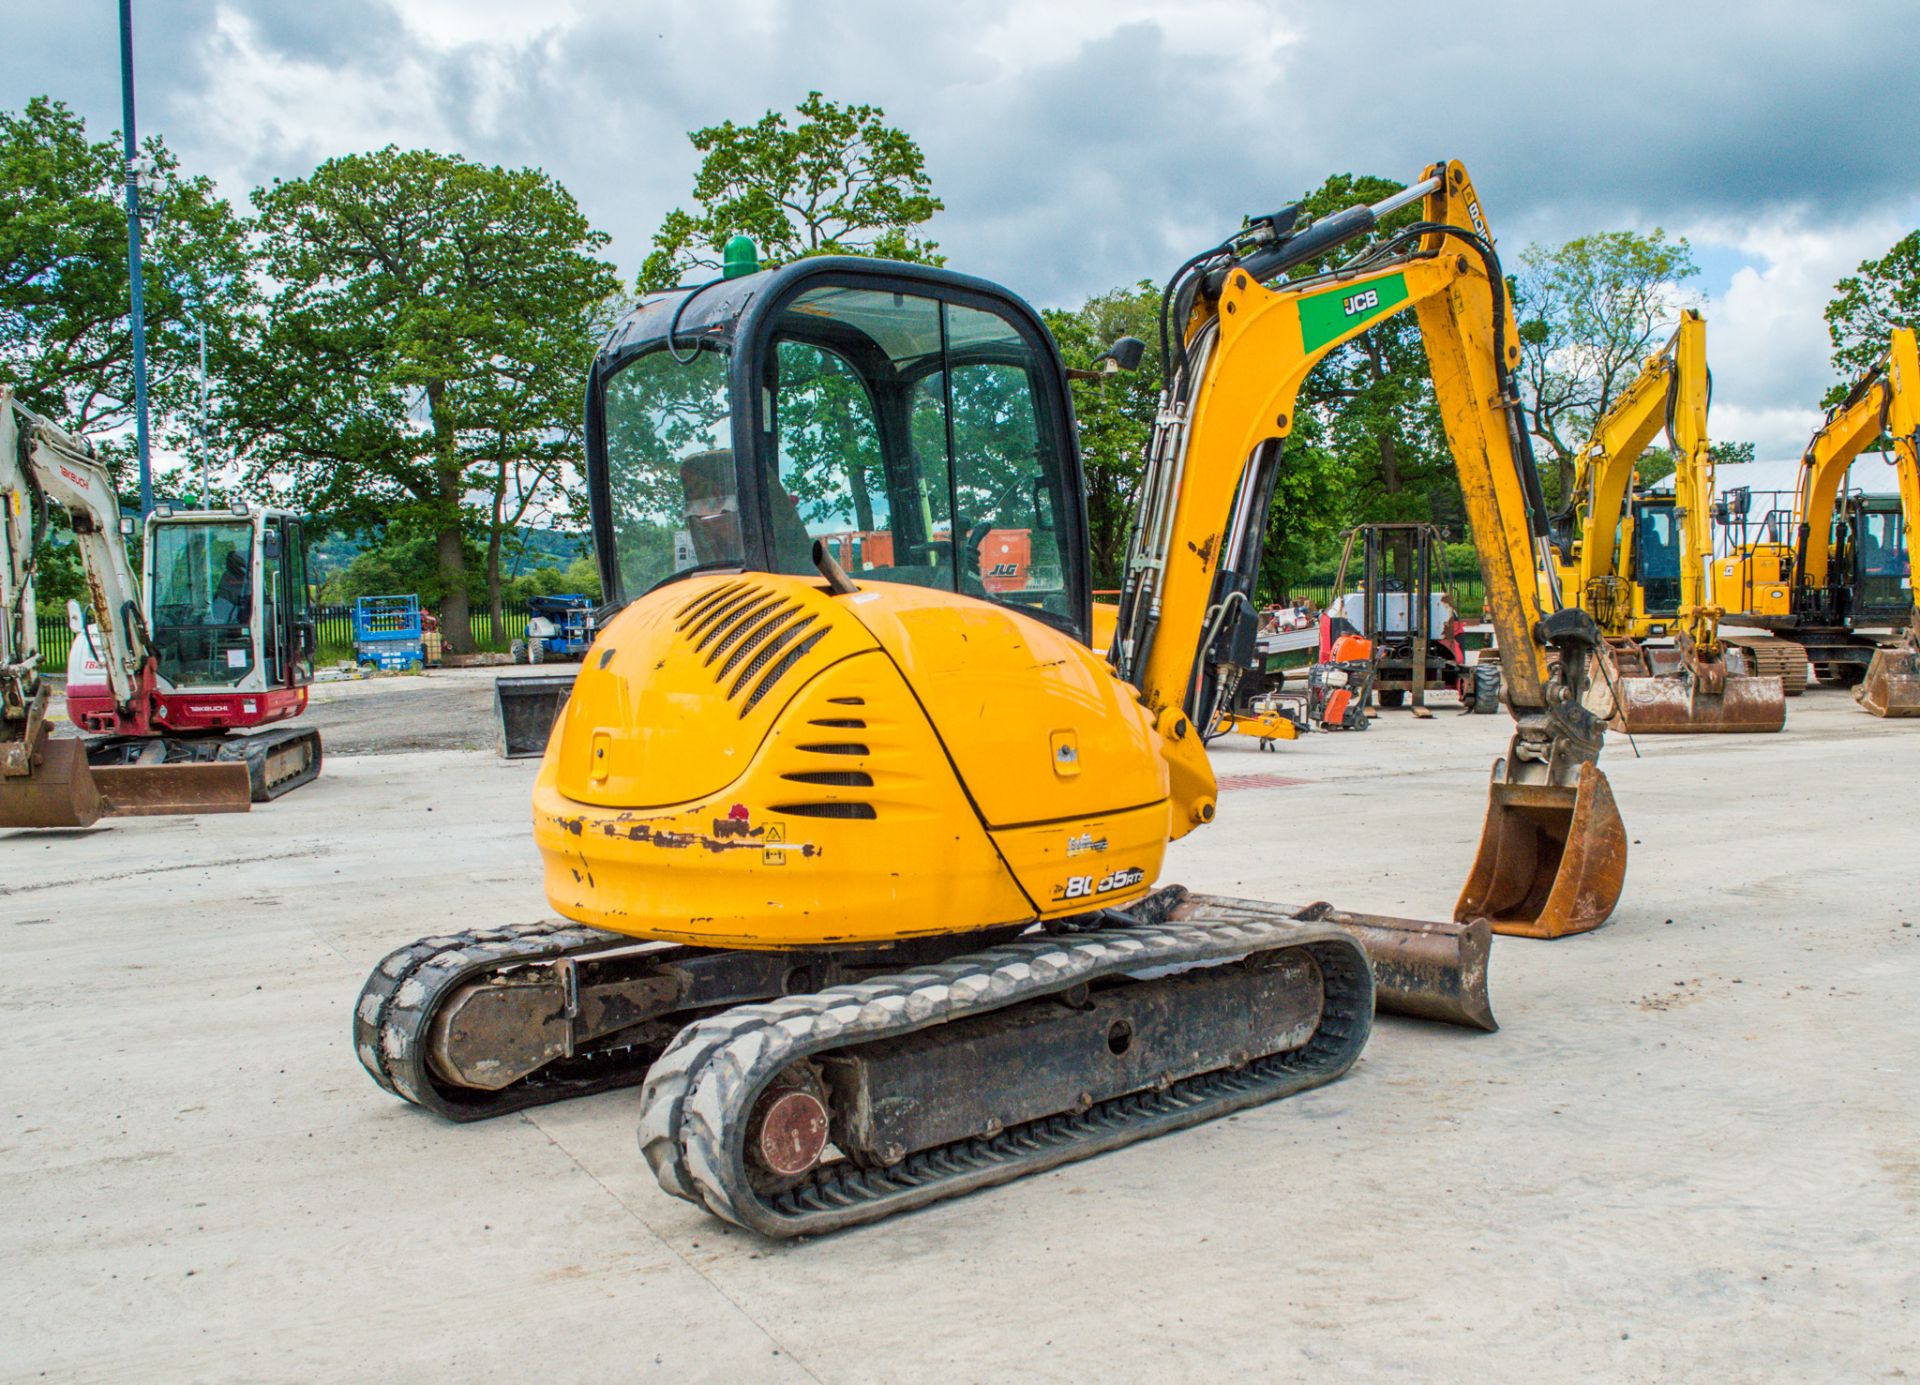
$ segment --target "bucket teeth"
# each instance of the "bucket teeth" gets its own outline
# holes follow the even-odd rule
[[[1454,911],[1459,922],[1485,917],[1495,933],[1551,939],[1596,928],[1610,916],[1623,887],[1627,861],[1627,836],[1605,774],[1591,763],[1580,765],[1576,786],[1494,782],[1477,858]]]

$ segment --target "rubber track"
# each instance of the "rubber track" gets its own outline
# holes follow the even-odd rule
[[[1796,696],[1805,693],[1808,681],[1808,657],[1804,647],[1792,641],[1776,637],[1738,637],[1724,640],[1725,644],[1742,649],[1747,657],[1748,672],[1760,676],[1781,675],[1785,696]]]
[[[319,775],[322,763],[322,746],[318,730],[311,727],[295,726],[267,730],[236,737],[223,746],[219,759],[241,759],[248,765],[251,801],[257,803],[276,799],[314,780]],[[273,781],[266,780],[266,763],[270,755],[284,746],[302,740],[311,742],[310,762],[300,770]]]
[[[644,1077],[648,1054],[638,1051],[574,1059],[494,1093],[440,1083],[428,1067],[425,1037],[437,1007],[448,995],[477,974],[516,964],[633,943],[625,936],[557,920],[429,937],[393,951],[373,969],[356,1004],[353,1025],[354,1048],[363,1066],[379,1085],[393,1094],[455,1122],[477,1121],[521,1109],[637,1083]]]
[[[1332,1081],[1346,1072],[1367,1042],[1374,1006],[1372,974],[1360,945],[1335,927],[1297,922],[1193,921],[1020,940],[945,963],[760,1004],[738,1006],[684,1028],[657,1061],[645,1081],[639,1136],[642,1152],[666,1192],[703,1205],[717,1217],[775,1238],[830,1232],[1060,1165]],[[1000,1132],[917,1153],[890,1167],[865,1169],[846,1161],[823,1165],[801,1186],[765,1199],[750,1187],[745,1164],[746,1119],[763,1088],[792,1062],[826,1051],[889,1037],[1053,994],[1090,980],[1154,967],[1233,960],[1253,953],[1292,947],[1308,949],[1324,975],[1325,1003],[1321,1025],[1302,1048],[1096,1104],[1083,1112],[1044,1117]]]

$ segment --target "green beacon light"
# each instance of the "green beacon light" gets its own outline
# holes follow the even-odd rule
[[[738,234],[727,240],[723,250],[723,277],[729,280],[757,272],[758,267],[756,247],[752,239],[744,234]]]

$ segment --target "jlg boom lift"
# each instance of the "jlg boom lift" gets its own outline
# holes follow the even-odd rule
[[[1771,631],[1775,640],[1754,642],[1783,645],[1802,666],[1810,659],[1823,681],[1854,687],[1860,704],[1879,716],[1920,716],[1920,645],[1912,603],[1915,564],[1920,561],[1920,358],[1912,328],[1894,328],[1886,356],[1867,371],[1831,412],[1804,452],[1795,500],[1793,541],[1783,543],[1771,537],[1738,546],[1716,569],[1716,597],[1730,609],[1741,609],[1739,620]],[[1901,499],[1900,514],[1864,511],[1845,502],[1844,483],[1854,460],[1882,435],[1891,442]],[[1900,617],[1907,628],[1895,644],[1887,648],[1856,629],[1872,569],[1888,565],[1905,568]]]
[[[1065,374],[1039,318],[1006,289],[940,268],[817,257],[649,299],[611,335],[588,382],[588,470],[595,540],[608,598],[625,606],[598,631],[534,787],[535,832],[558,922],[423,939],[377,965],[355,1009],[356,1051],[383,1087],[445,1116],[468,1120],[645,1077],[639,1136],[663,1188],[772,1237],[832,1230],[1113,1148],[1338,1078],[1364,1044],[1373,1010],[1371,949],[1383,993],[1460,1018],[1462,990],[1483,987],[1485,926],[1545,936],[1597,926],[1612,909],[1625,873],[1625,835],[1596,761],[1605,729],[1582,708],[1580,683],[1598,636],[1588,616],[1543,605],[1534,573],[1548,535],[1510,376],[1519,348],[1500,270],[1465,170],[1436,164],[1404,195],[1301,225],[1289,208],[1188,261],[1166,294],[1171,383],[1152,445],[1112,650],[1093,649],[1085,505]],[[1196,728],[1215,718],[1222,681],[1212,650],[1242,612],[1298,387],[1319,357],[1395,312],[1418,312],[1498,623],[1516,732],[1495,773],[1485,840],[1452,925],[1424,925],[1190,895],[1157,882],[1167,845],[1215,817],[1215,782]],[[1426,218],[1335,273],[1262,287],[1418,199]],[[979,545],[994,527],[1029,530],[1035,551],[1024,584],[996,592],[980,579]],[[848,572],[810,534],[887,531],[885,560]]]
[[[1704,319],[1686,309],[1672,339],[1646,361],[1637,377],[1602,419],[1576,457],[1567,548],[1558,568],[1561,587],[1595,618],[1605,639],[1600,676],[1593,679],[1589,700],[1630,733],[1768,732],[1780,730],[1786,715],[1781,677],[1748,673],[1743,662],[1763,655],[1742,649],[1739,664],[1729,659],[1718,629],[1722,611],[1707,598],[1707,578],[1712,556],[1712,464],[1706,424],[1711,387],[1706,361]],[[1632,495],[1637,460],[1663,430],[1675,455],[1674,499]],[[1670,633],[1672,646],[1645,643]]]
[[[229,734],[291,718],[306,708],[314,631],[305,613],[304,549],[298,518],[278,510],[155,511],[144,528],[145,595],[135,580],[122,542],[132,520],[122,518],[109,475],[81,443],[22,407],[0,386],[0,827],[86,827],[101,817],[240,811],[312,780],[322,764],[318,732],[303,725]],[[49,719],[51,687],[41,676],[33,586],[34,547],[54,511],[67,517],[88,584],[95,620],[73,619],[75,640],[65,701],[81,736],[55,736]]]

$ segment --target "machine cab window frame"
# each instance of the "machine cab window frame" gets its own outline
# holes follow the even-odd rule
[[[607,601],[619,603],[709,564],[675,563],[676,569],[634,591],[621,570],[620,519],[613,511],[615,457],[610,460],[609,382],[644,356],[670,349],[688,359],[692,351],[718,351],[725,359],[734,492],[743,530],[738,541],[741,565],[750,569],[813,576],[777,551],[781,525],[775,507],[785,498],[789,530],[795,503],[774,486],[780,464],[777,411],[769,381],[777,378],[778,343],[809,337],[791,332],[793,304],[811,292],[840,289],[924,300],[937,307],[941,325],[940,372],[967,363],[947,339],[948,314],[958,310],[984,311],[1008,329],[1004,340],[1014,343],[1030,382],[1034,471],[1017,500],[1032,509],[1037,527],[1053,529],[1045,538],[1059,549],[1059,576],[1043,610],[1004,590],[966,591],[1060,628],[1084,642],[1091,636],[1091,611],[1082,466],[1065,374],[1056,346],[1037,313],[1017,297],[984,282],[929,266],[819,256],[696,291],[651,300],[614,331],[596,362],[589,386],[587,469],[595,538]],[[845,356],[859,345],[823,319],[817,344]],[[883,448],[902,448],[898,419],[878,418]],[[949,549],[959,538],[950,508],[947,513]],[[950,403],[947,457],[954,458]],[[952,591],[954,584],[919,582]],[[888,410],[876,399],[877,415]]]

